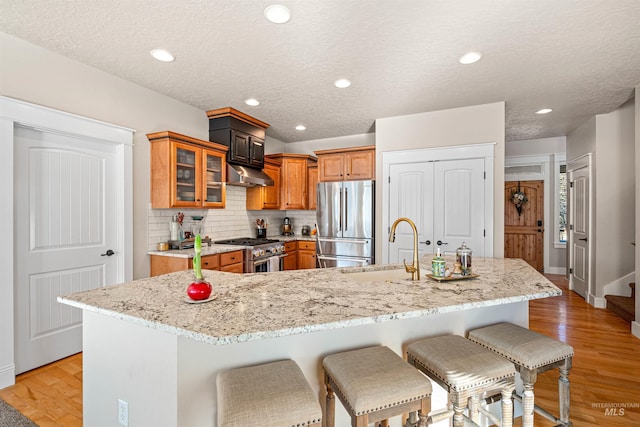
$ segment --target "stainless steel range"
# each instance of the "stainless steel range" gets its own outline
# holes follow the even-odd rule
[[[284,243],[278,240],[263,238],[253,238],[247,237],[245,238],[239,238],[216,241],[213,243],[220,244],[235,245],[244,246],[244,263],[243,272],[248,273],[273,271],[271,268],[271,257],[279,257],[279,270],[283,270],[283,259],[286,255],[284,252]]]

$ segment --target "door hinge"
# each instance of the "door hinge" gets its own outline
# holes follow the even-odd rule
[[[573,188],[573,182],[568,183],[570,184],[570,188]]]
[[[484,176],[484,180],[486,180],[486,171],[483,172]]]
[[[388,183],[392,182],[391,181],[390,175],[388,178]]]
[[[484,229],[483,232],[483,237],[486,237],[486,229]]]
[[[569,230],[573,230],[573,225],[569,225]]]
[[[573,268],[570,268],[569,271],[570,274],[573,274]]]

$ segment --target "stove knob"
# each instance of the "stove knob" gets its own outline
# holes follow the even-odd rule
[[[256,257],[260,256],[260,251],[256,249],[256,250],[251,251],[253,252],[253,256]]]
[[[264,249],[260,249],[260,256],[264,256],[265,255],[265,251]]]

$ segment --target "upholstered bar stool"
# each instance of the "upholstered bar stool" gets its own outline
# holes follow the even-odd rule
[[[430,409],[430,398],[432,390],[430,381],[408,364],[396,353],[384,346],[376,346],[329,355],[323,361],[327,393],[326,398],[325,418],[327,427],[333,427],[335,422],[335,393],[351,417],[353,427],[365,427],[370,423],[381,421],[381,426],[387,426],[388,418],[412,412],[418,411],[419,420],[418,427],[427,427],[427,416]]]
[[[568,375],[572,365],[572,359],[574,352],[571,346],[528,329],[509,323],[501,323],[469,331],[469,339],[480,344],[513,362],[520,375],[524,385],[523,396],[514,395],[523,404],[523,427],[534,427],[534,411],[555,423],[566,426],[572,425],[569,419],[570,405],[570,387]],[[534,386],[538,374],[554,368],[559,368],[559,406],[560,418],[556,417],[534,403]]]
[[[515,387],[514,379],[516,372],[512,363],[479,345],[472,342],[461,336],[447,335],[420,340],[409,345],[407,349],[407,361],[423,372],[446,390],[449,394],[450,410],[429,416],[429,423],[452,417],[454,427],[465,427],[464,409],[468,407],[470,420],[478,424],[481,412],[494,423],[503,427],[511,427],[513,419],[513,405],[511,397]],[[498,392],[502,394],[502,415],[500,420],[480,405],[480,399],[494,395]]]
[[[218,411],[218,427],[241,427],[254,426],[269,427],[310,426],[321,427],[322,409],[313,392],[297,364],[289,359],[265,364],[231,369],[219,373],[217,377]]]

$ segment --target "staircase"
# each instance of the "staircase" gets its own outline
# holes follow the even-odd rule
[[[606,308],[618,316],[631,323],[631,322],[635,320],[635,283],[630,283],[629,286],[631,287],[632,293],[630,297],[614,295],[604,295],[607,302]]]

